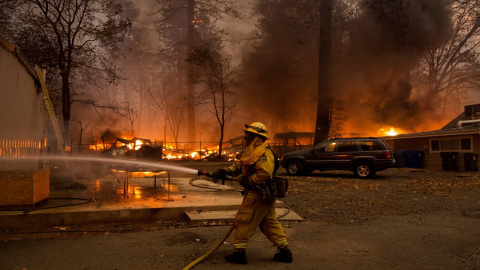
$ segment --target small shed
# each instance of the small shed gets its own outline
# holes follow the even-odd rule
[[[43,151],[47,141],[48,127],[48,114],[46,110],[42,92],[36,75],[31,66],[16,47],[0,36],[0,187],[0,206],[32,205],[47,198],[49,194],[49,169],[43,169],[38,159],[24,159],[33,156],[39,156]]]
[[[46,110],[42,92],[36,74],[31,66],[16,47],[0,36],[0,159],[3,159],[0,165],[0,170],[29,169],[38,169],[39,165],[39,160],[30,161],[18,160],[11,158],[25,157],[34,155],[38,156],[45,145],[49,127],[48,114]]]

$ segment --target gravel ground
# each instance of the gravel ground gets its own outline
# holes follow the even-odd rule
[[[418,215],[440,213],[448,213],[470,217],[480,218],[480,172],[446,171],[403,168],[396,168],[378,172],[373,178],[365,180],[354,177],[353,172],[343,171],[330,171],[324,172],[314,171],[310,176],[288,176],[283,168],[279,168],[278,175],[289,179],[289,188],[286,197],[282,199],[284,206],[298,214],[307,222],[312,222],[321,225],[338,225],[361,224],[369,221],[373,221],[382,216]],[[163,228],[182,227],[188,226],[185,221],[160,221],[152,223],[104,224],[82,225],[75,229],[88,233],[123,232],[158,230]],[[52,228],[26,228],[27,233],[23,234],[20,228],[15,234],[10,230],[8,234],[0,235],[0,240],[53,237],[66,237],[61,234],[51,235],[44,233],[38,235],[32,232],[39,231],[46,232]],[[207,171],[213,171],[226,166],[230,163],[206,162],[184,162],[180,166]],[[240,190],[239,184],[231,182],[227,185],[232,185]],[[173,172],[172,177],[177,176]]]
[[[460,213],[465,216],[470,216],[480,218],[480,177],[479,173],[433,171],[401,168],[403,169],[391,169],[378,173],[374,178],[366,180],[358,179],[348,172],[315,173],[307,177],[289,177],[291,185],[288,196],[283,200],[287,205],[301,216],[311,221],[327,224],[342,224],[363,223],[367,221],[374,220],[380,216],[393,215],[426,214],[437,212],[443,212]]]
[[[303,222],[282,222],[295,256],[293,264],[275,264],[270,261],[274,251],[267,239],[258,233],[249,247],[249,262],[247,266],[226,264],[222,257],[232,251],[228,242],[195,269],[411,269],[480,269],[480,222],[480,174],[476,172],[455,172],[401,168],[378,172],[374,178],[366,180],[356,179],[351,172],[338,171],[326,172],[315,172],[309,176],[295,177],[287,176],[283,168],[277,173],[289,179],[290,186],[286,198],[281,199],[287,207],[304,218]],[[208,251],[226,231],[226,226],[190,227],[184,220],[173,221],[139,222],[124,224],[98,224],[71,226],[60,232],[58,228],[29,228],[0,232],[0,265],[0,269],[179,269]],[[180,166],[208,171],[223,167],[228,163],[201,162],[185,163]],[[62,254],[53,258],[50,254]],[[2,268],[1,263],[10,266]]]
[[[351,171],[327,171],[323,172],[315,171],[310,176],[288,176],[284,168],[278,169],[278,175],[289,179],[289,189],[285,198],[281,199],[287,207],[297,213],[306,220],[328,225],[335,224],[360,224],[383,215],[394,215],[425,214],[443,211],[480,218],[480,172],[431,170],[404,168],[394,168],[378,172],[373,178],[365,180],[356,178]],[[190,164],[193,168],[212,171],[226,164]]]

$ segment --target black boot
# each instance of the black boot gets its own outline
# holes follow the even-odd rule
[[[287,263],[292,263],[293,259],[293,256],[291,250],[287,248],[283,248],[285,249],[279,249],[279,251],[274,255],[274,259],[277,261],[279,261]]]
[[[241,264],[247,264],[247,261],[245,249],[241,249],[243,250],[236,251],[233,253],[229,255],[225,256],[225,259],[230,262],[232,263]]]

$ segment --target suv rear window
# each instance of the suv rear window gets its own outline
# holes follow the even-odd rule
[[[362,151],[368,151],[383,150],[383,149],[378,140],[360,140],[359,143],[361,147]]]

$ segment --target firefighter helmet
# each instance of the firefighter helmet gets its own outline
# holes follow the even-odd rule
[[[267,127],[262,123],[258,122],[254,122],[249,125],[245,124],[245,128],[244,131],[246,132],[250,132],[261,136],[265,138],[266,139],[268,139],[268,134]]]

